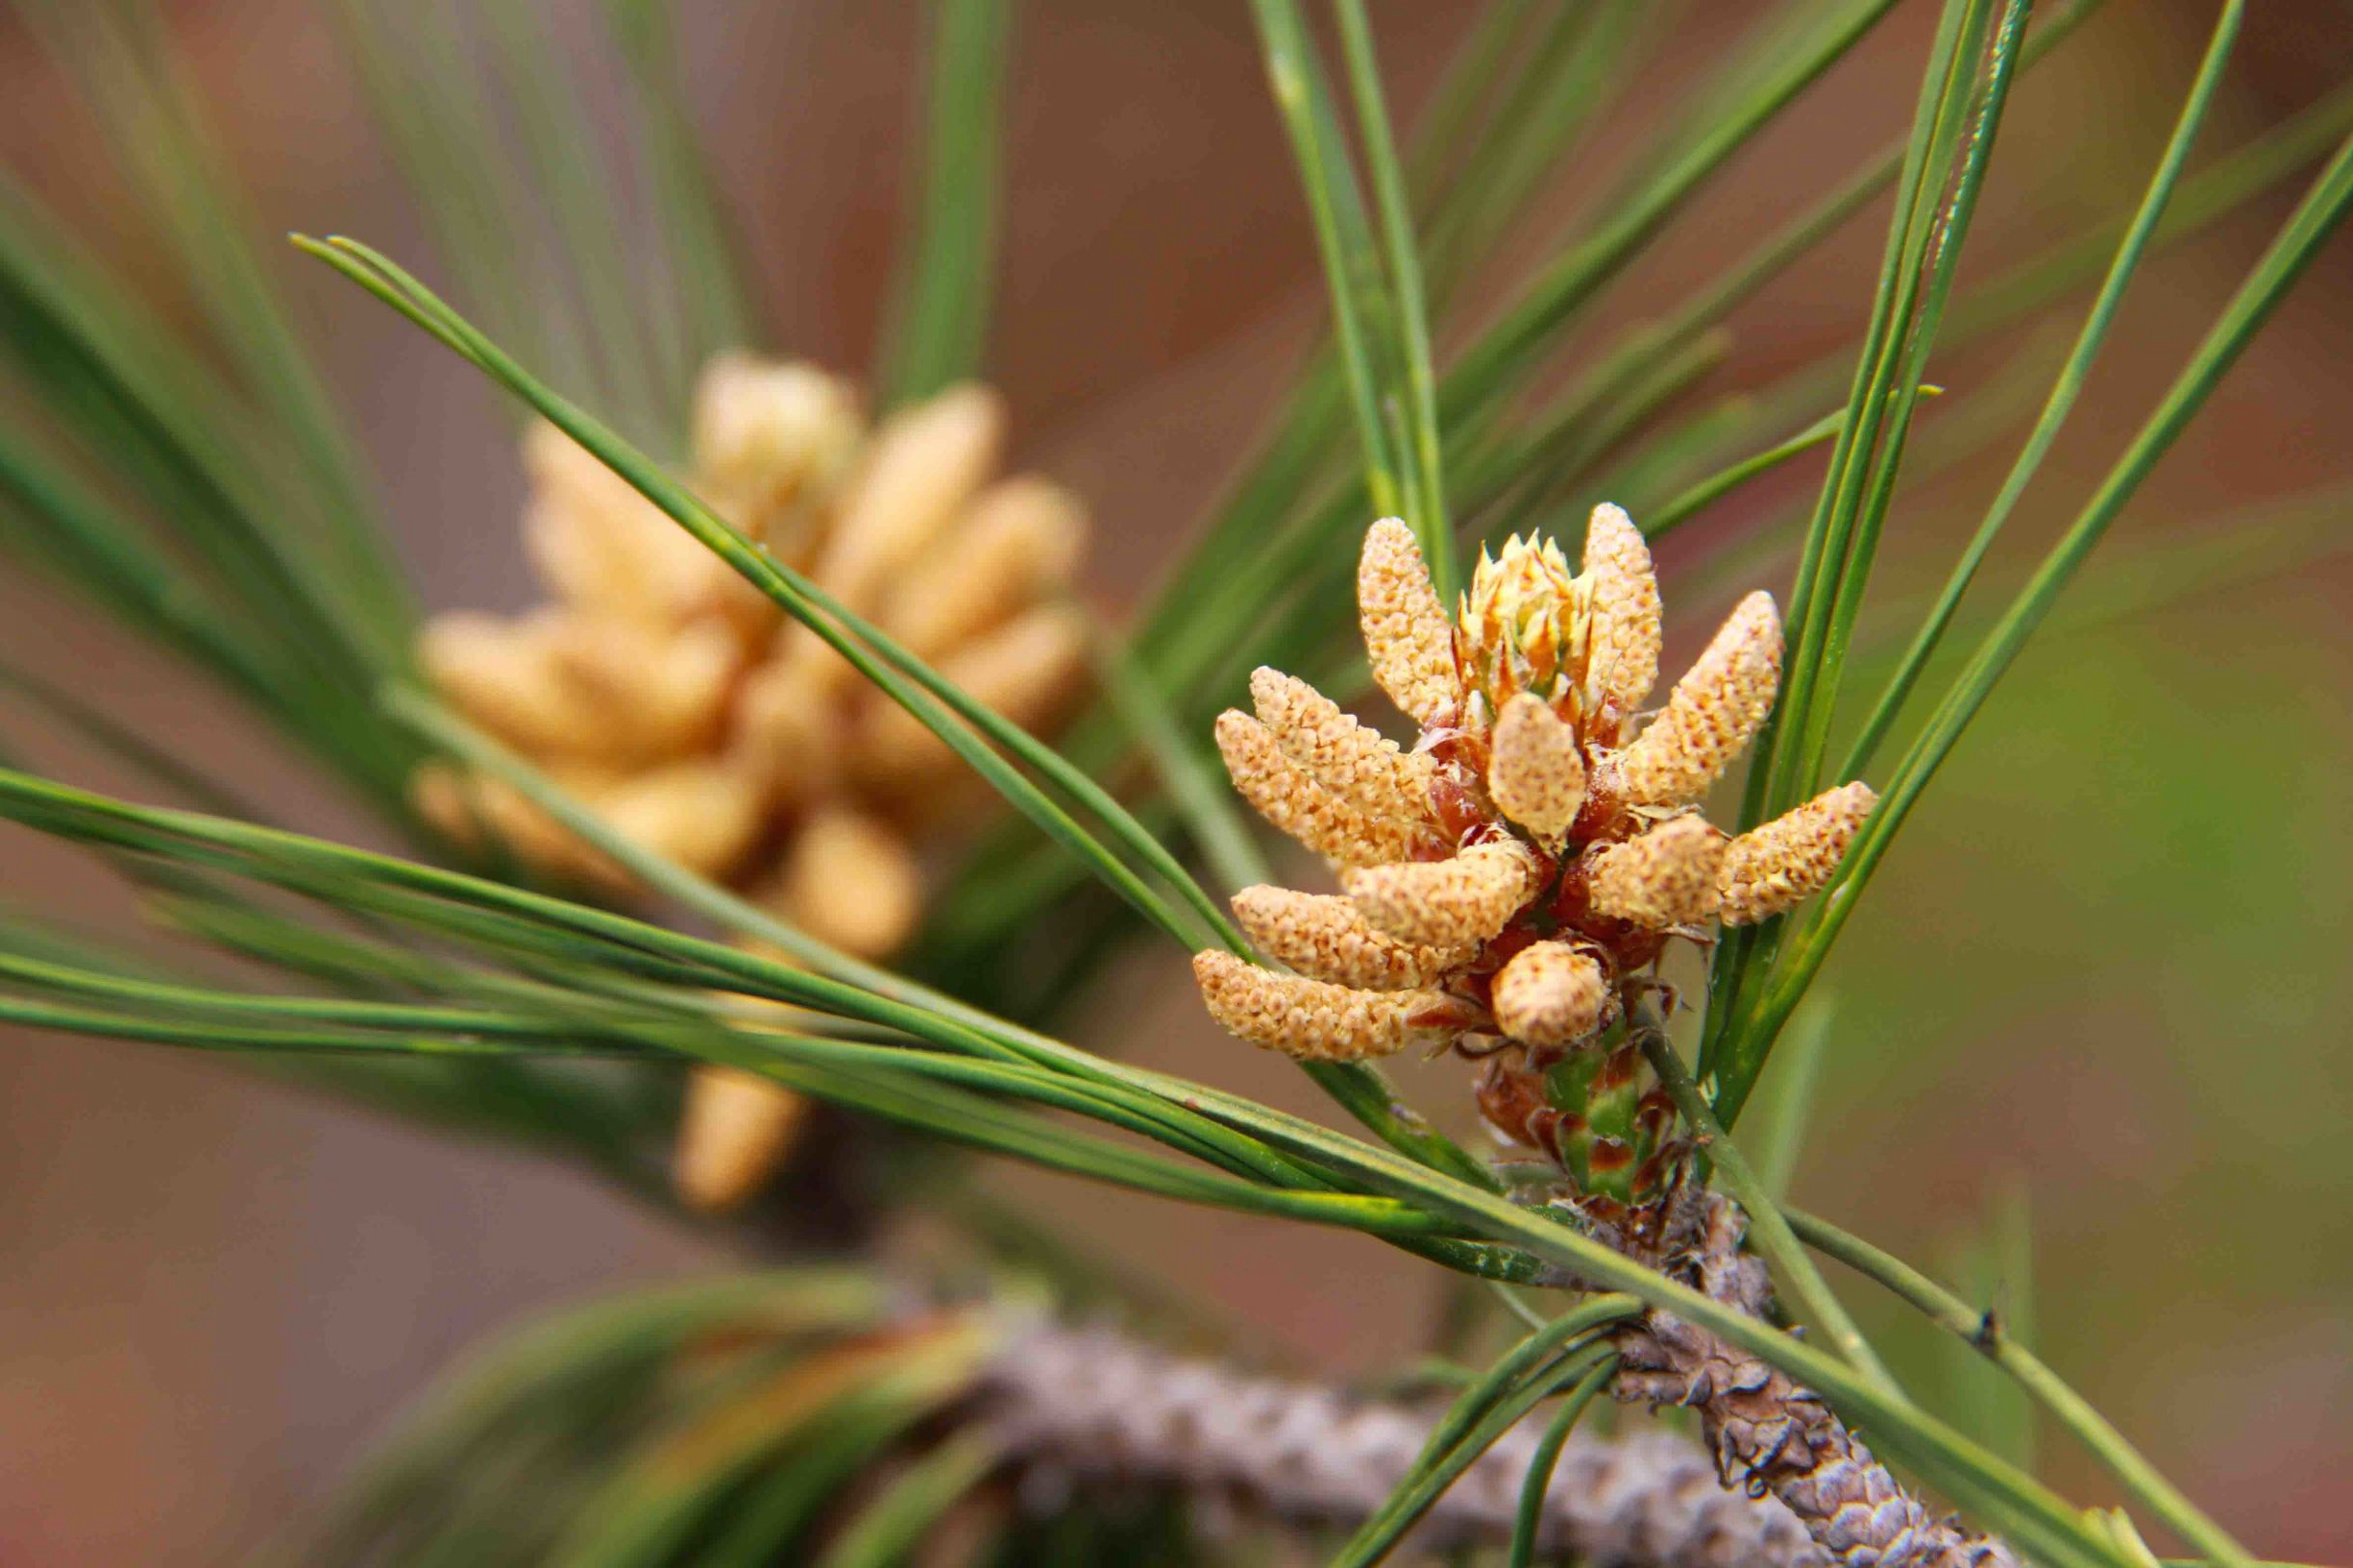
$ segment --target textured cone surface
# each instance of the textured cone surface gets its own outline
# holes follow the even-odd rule
[[[1485,941],[1501,931],[1534,889],[1535,870],[1530,851],[1513,840],[1495,840],[1472,846],[1450,860],[1382,865],[1348,873],[1344,889],[1373,925],[1405,942],[1451,947]]]
[[[1488,785],[1491,797],[1505,816],[1549,845],[1556,846],[1584,805],[1587,776],[1575,730],[1543,701],[1526,693],[1513,697],[1502,709],[1491,738]]]
[[[1832,1561],[1850,1568],[2021,1568],[2008,1547],[1932,1513],[1914,1498],[1817,1397],[1761,1360],[1669,1314],[1653,1311],[1620,1334],[1621,1397],[1693,1408],[1726,1484],[1776,1497],[1794,1513]],[[1736,1207],[1713,1193],[1698,1199],[1696,1234],[1682,1239],[1675,1271],[1712,1297],[1757,1316],[1770,1291],[1759,1265],[1738,1250],[1745,1220]]]
[[[1205,951],[1194,956],[1194,974],[1209,1011],[1221,1027],[1244,1041],[1304,1060],[1357,1060],[1446,1043],[1459,1032],[1463,1022],[1458,1005],[1442,993],[1431,992],[1368,992],[1325,982],[1279,975],[1222,951]]]
[[[1677,684],[1663,712],[1618,758],[1618,780],[1628,799],[1639,803],[1679,805],[1698,800],[1747,745],[1769,713],[1777,691],[1781,647],[1779,621],[1770,596],[1758,591],[1741,602],[1693,667]]]
[[[1876,802],[1875,794],[1866,785],[1856,782],[1840,786],[1730,842],[1719,872],[1721,919],[1728,925],[1750,925],[1786,911],[1825,887]]]
[[[1655,684],[1662,643],[1662,606],[1654,568],[1644,538],[1623,508],[1607,503],[1595,507],[1590,517],[1581,563],[1583,575],[1590,579],[1594,621],[1588,670],[1600,695],[1627,715],[1638,709]]]
[[[1265,954],[1313,979],[1373,991],[1409,990],[1428,984],[1467,956],[1467,951],[1403,943],[1373,928],[1352,901],[1342,896],[1313,894],[1279,887],[1254,885],[1234,895],[1232,910],[1252,943]]]
[[[1563,943],[1542,942],[1531,944],[1507,962],[1493,981],[1493,1006],[1498,1023],[1510,1038],[1540,1046],[1569,1045],[1594,1033],[1605,1021],[1610,999],[1606,977],[1594,957]]]
[[[1424,836],[1405,823],[1372,817],[1341,801],[1288,760],[1270,729],[1249,716],[1231,709],[1219,718],[1214,732],[1219,751],[1235,788],[1267,822],[1311,850],[1342,867],[1360,867],[1408,858],[1421,845]]]
[[[1635,839],[1596,850],[1586,860],[1591,905],[1596,912],[1652,929],[1664,929],[1703,919],[1715,910],[1718,873],[1726,852],[1724,836],[1699,816],[1673,819]]]
[[[1338,799],[1367,816],[1419,821],[1428,816],[1433,765],[1426,757],[1406,754],[1392,742],[1354,719],[1309,683],[1262,666],[1251,677],[1250,686],[1257,716],[1277,740],[1287,757]]]
[[[1454,709],[1458,694],[1451,625],[1410,528],[1393,517],[1377,522],[1369,528],[1360,562],[1358,584],[1361,632],[1376,681],[1401,711],[1427,726]]]

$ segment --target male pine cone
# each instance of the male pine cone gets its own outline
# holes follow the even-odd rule
[[[904,944],[920,918],[926,849],[955,827],[976,786],[944,745],[567,435],[541,424],[524,439],[532,490],[524,533],[550,601],[519,617],[444,614],[424,629],[419,660],[452,705],[565,786],[625,839],[734,889],[818,939],[858,958],[884,959]],[[981,386],[959,386],[869,425],[848,385],[812,367],[725,355],[704,369],[694,403],[692,484],[731,525],[888,631],[997,712],[1030,728],[1049,723],[1076,690],[1084,664],[1084,625],[1066,598],[1089,527],[1077,498],[1036,477],[996,477],[1006,423],[1000,399]],[[674,1175],[682,1197],[703,1209],[728,1209],[752,1196],[789,1151],[806,1107],[757,1076],[701,1067],[690,1081]],[[430,763],[411,782],[418,813],[461,844],[494,840],[537,869],[627,896],[639,892],[623,869],[496,780]]]

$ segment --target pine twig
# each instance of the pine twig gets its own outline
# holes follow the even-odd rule
[[[1176,1485],[1194,1495],[1248,1503],[1298,1525],[1355,1524],[1379,1510],[1421,1453],[1439,1412],[1357,1399],[1322,1385],[1254,1377],[1213,1363],[1184,1360],[1109,1330],[1043,1325],[1015,1340],[989,1374],[988,1414],[1010,1459],[1030,1471],[1079,1481],[1121,1480]],[[1548,1560],[1570,1556],[1600,1568],[1822,1568],[1828,1561],[1786,1507],[1722,1488],[1709,1459],[1685,1440],[1658,1432],[1614,1440],[1575,1433],[1563,1444],[1544,1497],[1536,1544]],[[1542,1409],[1505,1433],[1430,1509],[1407,1544],[1417,1550],[1508,1543],[1516,1521],[1522,1485],[1552,1416]]]
[[[1724,1486],[1780,1499],[1834,1564],[1915,1568],[2018,1568],[2020,1558],[2000,1540],[1967,1531],[1956,1520],[1938,1516],[1913,1496],[1817,1395],[1764,1360],[1684,1320],[1654,1309],[1618,1334],[1618,1347],[1625,1365],[1617,1389],[1619,1398],[1694,1409]],[[1772,1287],[1761,1263],[1740,1250],[1747,1218],[1736,1204],[1717,1193],[1693,1188],[1665,1229],[1655,1262],[1713,1299],[1752,1316],[1763,1317]]]

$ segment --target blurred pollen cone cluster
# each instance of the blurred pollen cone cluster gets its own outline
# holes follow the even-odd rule
[[[524,534],[550,601],[515,617],[451,612],[427,625],[419,653],[427,675],[458,711],[543,771],[631,842],[734,889],[820,939],[860,958],[883,959],[909,939],[921,914],[924,846],[970,819],[980,786],[939,739],[567,435],[542,423],[523,440],[531,489]],[[997,476],[1006,427],[1001,400],[982,386],[958,386],[870,425],[852,388],[814,367],[723,355],[705,368],[695,397],[690,481],[725,520],[1017,724],[1041,728],[1066,708],[1083,674],[1086,623],[1066,596],[1085,544],[1087,518],[1077,498],[1040,478]],[[676,1179],[691,1202],[721,1209],[749,1197],[787,1150],[800,1111],[791,1094],[751,1076],[700,1068],[690,1091]],[[500,781],[433,763],[412,781],[419,813],[460,844],[498,844],[537,870],[624,896],[639,892],[629,873]]]

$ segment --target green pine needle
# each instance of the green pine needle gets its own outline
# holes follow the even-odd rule
[[[878,354],[877,382],[887,406],[920,401],[979,373],[986,342],[999,197],[1002,103],[1013,18],[1013,0],[936,0],[930,50],[931,71],[923,167],[908,186],[914,193],[883,346]]]

